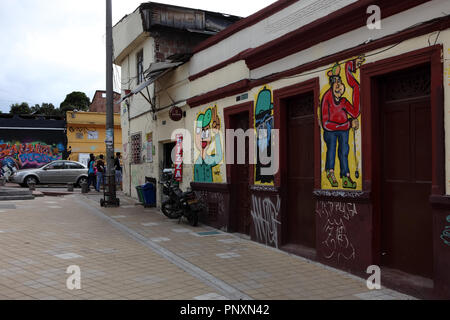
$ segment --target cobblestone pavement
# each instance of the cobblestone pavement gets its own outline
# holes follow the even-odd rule
[[[334,299],[414,299],[388,289],[369,291],[362,279],[250,241],[203,226],[195,228],[183,222],[168,220],[157,211],[136,206],[132,199],[122,197],[121,208],[100,208],[98,194],[82,195],[78,194],[64,197],[44,197],[22,202],[0,202],[0,300],[29,299],[49,300],[76,299],[111,300],[115,299],[150,300],[273,300]],[[81,268],[81,290],[68,290],[66,284],[68,277],[66,270],[71,264]]]

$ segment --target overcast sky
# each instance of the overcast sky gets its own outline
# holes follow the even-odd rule
[[[10,104],[27,102],[31,105],[52,102],[57,108],[68,93],[75,91],[85,92],[91,100],[96,90],[105,90],[105,0],[0,0],[0,111],[9,112]],[[158,2],[226,13],[246,17],[271,4],[276,0],[245,1],[239,0],[159,0]],[[134,11],[144,1],[130,0],[113,0],[113,24],[117,23],[122,17]]]

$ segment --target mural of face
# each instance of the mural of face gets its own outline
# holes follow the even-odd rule
[[[195,125],[195,145],[200,154],[194,167],[194,181],[204,183],[214,183],[214,168],[219,165],[223,157],[221,140],[220,135],[221,122],[217,110],[217,106],[215,106],[198,115]],[[213,154],[209,154],[208,152],[213,142],[215,142],[215,150],[210,151],[210,153],[216,152]],[[220,176],[220,170],[215,172]]]
[[[336,102],[339,102],[343,95],[345,94],[346,88],[342,81],[342,79],[340,76],[341,71],[341,67],[338,63],[328,72],[328,76],[330,80],[330,84],[332,89],[333,96]]]
[[[206,156],[206,151],[208,150],[212,140],[211,135],[211,127],[212,113],[212,109],[208,109],[205,113],[200,114],[197,119],[196,124],[195,141],[197,149],[201,152],[201,157],[204,159]]]
[[[334,97],[336,101],[340,101],[340,100],[344,94],[346,89],[345,85],[342,83],[342,79],[340,77],[336,77],[336,78],[332,80],[333,82],[332,88]]]

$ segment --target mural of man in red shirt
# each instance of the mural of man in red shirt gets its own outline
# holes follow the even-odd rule
[[[338,62],[328,73],[331,88],[324,94],[321,105],[322,126],[324,131],[324,140],[327,146],[326,165],[326,171],[327,177],[333,188],[338,188],[339,184],[335,176],[335,169],[336,149],[337,149],[340,166],[340,173],[343,187],[349,189],[356,189],[357,183],[352,180],[348,162],[348,158],[350,150],[349,143],[349,133],[351,129],[358,130],[359,126],[358,118],[360,114],[360,83],[355,79],[355,74],[365,60],[363,56],[345,63],[345,73],[348,84],[353,90],[353,104],[344,97],[346,87],[343,83],[340,75],[341,71],[341,66]]]

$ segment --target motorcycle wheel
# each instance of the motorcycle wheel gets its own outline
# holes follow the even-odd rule
[[[191,226],[197,227],[198,225],[198,215],[196,211],[192,211],[190,215],[187,218]]]
[[[162,208],[161,208],[164,215],[170,219],[179,219],[180,217],[179,213],[173,208],[173,204],[171,201],[167,201],[162,204]]]

